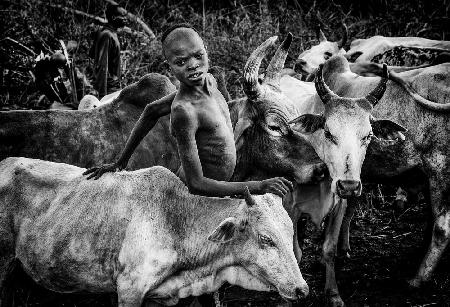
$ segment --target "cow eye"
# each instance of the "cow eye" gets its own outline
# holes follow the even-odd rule
[[[328,59],[332,56],[332,53],[330,52],[325,52],[324,54],[324,58],[327,60]]]
[[[283,129],[282,131],[281,127],[274,125],[268,125],[268,127],[270,130],[275,132],[279,134],[283,134]]]
[[[328,131],[330,130],[324,130],[324,132],[325,138],[332,142],[332,143],[337,144],[336,138]]]
[[[259,238],[259,240],[261,244],[261,245],[265,246],[274,247],[275,245],[275,244],[271,238],[265,235],[261,235],[260,233]]]

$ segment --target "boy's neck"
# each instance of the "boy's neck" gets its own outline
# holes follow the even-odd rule
[[[182,82],[180,82],[180,86],[179,91],[183,94],[190,94],[211,95],[211,87],[212,85],[208,83],[207,76],[205,76],[201,85],[191,86],[186,84]]]

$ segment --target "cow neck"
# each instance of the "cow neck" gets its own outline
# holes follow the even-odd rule
[[[184,243],[179,247],[183,250],[184,259],[180,259],[185,269],[200,265],[207,265],[211,256],[220,253],[224,253],[228,244],[222,244],[209,241],[208,237],[221,222],[230,217],[234,217],[239,218],[242,211],[241,206],[244,200],[229,198],[222,198],[198,197],[193,203],[193,205],[186,208],[180,212],[180,216],[184,217],[186,220],[184,224],[186,228]]]

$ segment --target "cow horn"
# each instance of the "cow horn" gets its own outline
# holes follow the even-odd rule
[[[277,50],[269,64],[266,71],[266,75],[264,80],[264,84],[265,83],[271,84],[277,87],[279,87],[281,72],[284,66],[293,37],[292,33],[289,32],[284,40]]]
[[[339,98],[339,96],[332,92],[326,84],[323,79],[322,71],[323,69],[323,64],[320,64],[318,69],[316,73],[315,82],[315,87],[318,94],[325,106],[332,98]]]
[[[317,38],[319,41],[320,42],[327,41],[327,39],[320,27],[319,27],[317,32],[316,34]]]
[[[375,89],[370,92],[365,98],[371,103],[372,107],[374,107],[382,97],[386,89],[386,87],[389,75],[388,72],[387,66],[384,62],[383,65],[383,74],[380,81]]]
[[[338,48],[340,49],[344,47],[347,42],[348,38],[348,29],[345,23],[343,22],[342,21],[342,26],[343,34],[342,39],[338,41]]]
[[[247,186],[246,185],[244,192],[244,197],[246,202],[249,207],[252,207],[256,205],[256,201],[255,200],[251,194]]]
[[[255,100],[262,95],[263,90],[261,86],[258,81],[258,76],[259,68],[261,64],[262,60],[266,55],[268,51],[269,47],[273,45],[277,39],[277,36],[273,36],[268,39],[260,45],[257,49],[253,51],[246,63],[244,70],[244,91],[247,96],[250,100]]]

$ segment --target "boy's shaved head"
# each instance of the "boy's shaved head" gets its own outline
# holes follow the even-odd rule
[[[161,38],[161,42],[164,43],[165,40],[170,33],[175,30],[179,28],[186,28],[191,29],[198,33],[196,29],[191,25],[188,23],[177,23],[179,24],[175,24],[167,28],[163,33]]]
[[[203,41],[198,33],[195,28],[190,25],[186,23],[177,24],[170,27],[164,32],[161,39],[162,43],[163,51],[164,56],[166,56],[166,47],[173,45],[174,42],[180,42],[185,40],[196,41],[200,42],[203,46]]]

